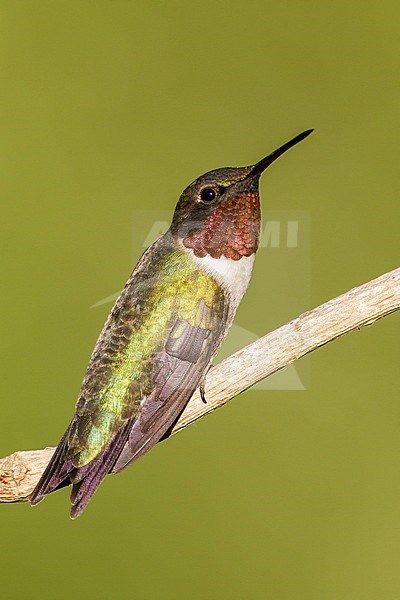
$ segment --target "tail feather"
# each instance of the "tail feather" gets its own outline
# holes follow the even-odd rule
[[[91,498],[103,479],[111,470],[123,448],[129,436],[130,431],[132,427],[132,421],[128,421],[126,425],[119,431],[88,472],[87,467],[83,467],[84,471],[83,477],[80,473],[81,469],[78,469],[76,473],[73,477],[73,486],[71,494],[71,500],[72,506],[70,515],[72,520],[81,514]]]
[[[36,505],[49,493],[67,485],[73,484],[71,495],[71,518],[75,518],[80,515],[103,479],[111,470],[128,438],[132,425],[132,421],[128,421],[118,432],[100,455],[83,467],[75,467],[71,459],[66,459],[67,442],[70,426],[66,431],[49,463],[29,499],[31,505]]]
[[[68,466],[72,470],[74,466],[67,464],[71,461],[65,461],[63,457],[65,451],[66,443],[69,431],[69,427],[68,427],[56,449],[50,461],[38,482],[34,490],[31,494],[29,500],[31,505],[35,505],[42,501],[46,495],[58,487],[64,481],[68,474]]]

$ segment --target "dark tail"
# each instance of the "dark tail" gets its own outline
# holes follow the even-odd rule
[[[49,493],[56,489],[67,479],[69,474],[74,468],[71,462],[64,459],[66,444],[70,428],[68,427],[53,455],[29,499],[31,505],[36,505]]]
[[[71,518],[75,518],[81,514],[92,496],[103,479],[111,470],[128,438],[132,425],[132,421],[128,421],[117,433],[102,453],[88,464],[79,468],[74,467],[72,460],[66,458],[67,442],[70,426],[66,431],[49,463],[29,499],[31,505],[36,505],[48,494],[64,486],[72,484],[71,501],[72,505],[71,512]]]

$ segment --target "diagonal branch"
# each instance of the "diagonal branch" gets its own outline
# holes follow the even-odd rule
[[[207,405],[202,402],[197,391],[192,398],[170,434],[175,434],[205,415],[222,406],[235,396],[303,356],[344,334],[372,323],[400,308],[400,267],[350,291],[300,316],[237,352],[211,370],[207,377],[206,390]],[[54,452],[54,447],[35,451],[20,451],[0,460],[0,502],[25,501],[33,489]]]

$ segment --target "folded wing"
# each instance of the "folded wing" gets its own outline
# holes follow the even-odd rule
[[[46,494],[69,483],[73,484],[71,499],[72,505],[71,514],[73,518],[81,513],[104,477],[111,472],[116,473],[137,459],[155,445],[174,424],[202,379],[226,332],[229,308],[228,301],[222,292],[215,294],[211,307],[202,298],[197,301],[195,322],[181,317],[179,313],[171,321],[168,337],[151,357],[146,366],[148,372],[147,379],[152,385],[138,401],[136,397],[139,381],[132,381],[132,387],[135,391],[131,403],[134,408],[114,434],[106,447],[93,459],[87,464],[77,467],[69,441],[76,440],[77,432],[83,432],[92,426],[90,413],[78,410],[30,499],[32,504],[38,503]]]

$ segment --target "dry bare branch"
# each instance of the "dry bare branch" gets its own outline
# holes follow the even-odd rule
[[[205,415],[222,406],[231,399],[261,380],[269,376],[307,354],[344,334],[372,323],[400,308],[400,267],[350,291],[300,316],[237,352],[212,369],[207,377],[206,388],[207,405],[203,403],[197,392],[192,398],[171,433],[175,434]],[[26,500],[52,456],[55,448],[45,448],[44,450],[28,451],[20,451],[0,460],[0,502],[13,502]]]

